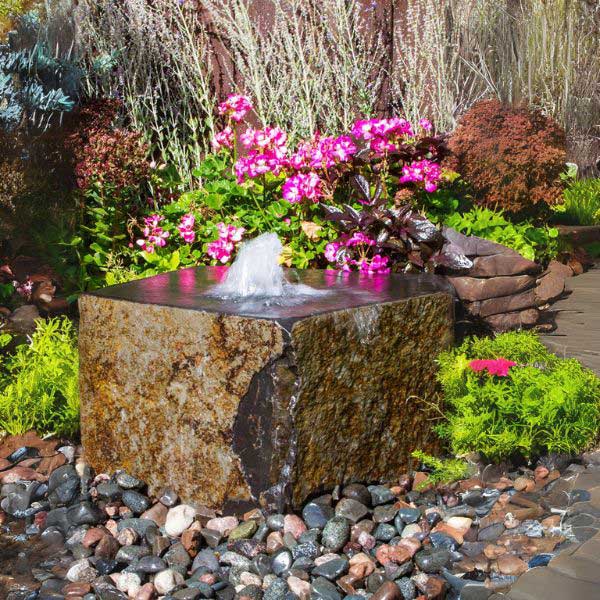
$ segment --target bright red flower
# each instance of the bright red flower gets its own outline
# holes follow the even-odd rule
[[[509,376],[508,375],[510,367],[515,366],[517,363],[504,358],[500,358],[496,359],[480,359],[469,361],[469,367],[475,372],[480,372],[487,370],[488,374],[503,377]]]

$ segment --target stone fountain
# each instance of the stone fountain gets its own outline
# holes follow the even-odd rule
[[[85,457],[100,473],[123,469],[147,481],[152,493],[169,484],[183,499],[217,509],[239,511],[257,503],[273,510],[299,505],[310,494],[347,482],[392,481],[408,467],[412,449],[435,450],[435,437],[424,411],[436,394],[434,357],[452,343],[453,334],[453,298],[446,280],[429,274],[376,276],[315,270],[282,270],[276,260],[281,246],[272,233],[244,245],[233,267],[196,267],[114,286],[80,297],[81,427]]]

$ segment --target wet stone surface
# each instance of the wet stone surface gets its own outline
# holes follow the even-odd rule
[[[299,508],[306,498],[339,484],[357,481],[390,482],[410,464],[410,452],[416,447],[435,452],[437,442],[428,421],[411,398],[434,398],[437,392],[433,347],[439,350],[451,344],[453,336],[453,301],[445,281],[433,275],[396,275],[384,278],[339,277],[332,271],[289,272],[288,276],[321,291],[300,304],[257,301],[221,301],[207,293],[225,272],[216,268],[199,268],[163,275],[106,289],[80,298],[80,328],[82,440],[88,462],[98,471],[113,472],[121,469],[146,482],[154,495],[167,485],[175,488],[182,499],[220,510],[243,510],[259,504],[270,509]],[[110,482],[97,492],[108,500],[120,500],[137,515],[145,510],[134,481]],[[361,519],[365,503],[384,504],[391,499],[375,486],[360,498],[348,497],[348,520]],[[56,492],[58,503],[73,491],[68,487]]]
[[[0,597],[9,600],[177,599],[254,600],[364,599],[383,600],[502,600],[537,600],[527,579],[547,570],[557,590],[564,590],[563,581],[577,559],[597,560],[597,548],[577,543],[598,532],[600,524],[600,469],[593,463],[555,470],[520,470],[481,479],[477,477],[437,489],[413,488],[413,481],[426,479],[426,473],[399,475],[393,484],[366,487],[357,483],[336,488],[306,504],[298,513],[268,514],[257,508],[242,514],[220,516],[207,506],[181,504],[174,490],[149,493],[146,485],[129,477],[127,473],[97,474],[79,458],[47,475],[37,471],[43,457],[28,463],[31,471],[18,471],[19,463],[0,473]],[[51,491],[76,476],[79,483],[78,494],[63,506],[50,505]],[[568,496],[567,505],[554,506],[557,488]],[[134,489],[136,494],[133,508],[126,491]],[[583,581],[581,595],[562,596],[587,598]],[[16,517],[22,510],[29,510],[27,518]],[[488,507],[476,513],[472,505]],[[22,495],[36,486],[36,494]],[[554,600],[550,590],[542,598]],[[24,472],[30,480],[15,477]]]

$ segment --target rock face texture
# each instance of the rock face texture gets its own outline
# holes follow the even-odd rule
[[[540,264],[525,258],[515,251],[499,244],[472,236],[466,236],[450,228],[444,228],[444,235],[447,240],[446,249],[461,253],[472,259],[473,265],[466,273],[449,278],[470,319],[482,322],[494,331],[504,331],[535,326],[542,322],[542,314],[547,306],[565,294],[565,279],[573,275],[572,268],[552,260],[544,273]]]
[[[206,287],[219,280],[219,268],[185,270],[111,288],[80,299],[80,330],[82,435],[85,457],[98,472],[123,469],[147,481],[152,493],[167,485],[177,489],[182,498],[213,508],[241,510],[258,503],[280,511],[285,505],[298,506],[311,492],[354,481],[390,480],[408,466],[413,448],[436,449],[424,402],[436,396],[434,359],[438,351],[451,343],[453,334],[453,300],[443,279],[431,275],[393,276],[385,284],[375,279],[363,284],[354,276],[339,288],[322,274],[294,274],[303,281],[330,290],[328,294],[300,306],[266,307],[235,305],[204,298]]]

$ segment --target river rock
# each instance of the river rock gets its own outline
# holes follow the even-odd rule
[[[302,514],[304,521],[309,528],[323,528],[329,519],[330,520],[334,515],[334,509],[329,506],[314,502],[309,502],[303,507]]]
[[[125,490],[122,495],[122,500],[123,504],[129,508],[134,514],[138,515],[142,513],[148,509],[150,505],[150,500],[146,497],[138,492],[131,490]]]
[[[390,581],[385,581],[377,590],[371,597],[371,600],[404,600],[404,596],[400,588],[394,582]]]
[[[165,570],[158,572],[155,577],[153,583],[158,594],[166,595],[173,590],[176,586],[184,582],[184,577],[178,572],[171,569],[165,569]]]
[[[170,509],[167,514],[165,525],[165,532],[172,537],[177,537],[181,535],[193,522],[197,511],[191,506],[185,504],[181,504]]]
[[[66,579],[71,582],[85,582],[90,583],[94,581],[98,575],[97,571],[92,567],[88,559],[84,558],[85,559],[78,560],[71,564],[66,574]]]
[[[321,540],[322,544],[330,550],[336,552],[342,548],[350,538],[350,523],[343,517],[337,516],[328,521],[323,530]]]
[[[343,498],[338,503],[335,509],[335,514],[338,516],[344,517],[353,523],[355,523],[368,514],[369,510],[367,506],[355,500],[348,498]]]

